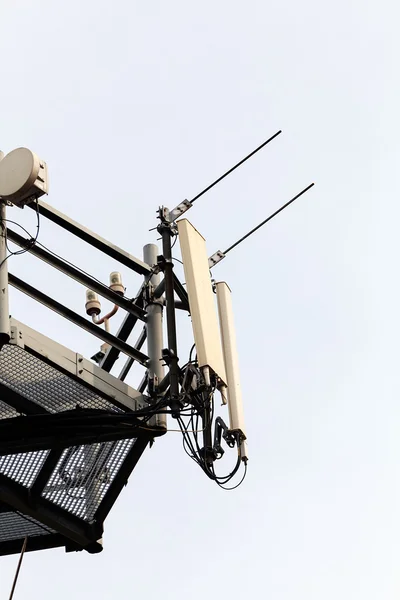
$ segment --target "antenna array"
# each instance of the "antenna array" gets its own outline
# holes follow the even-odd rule
[[[212,281],[210,270],[232,250],[310,189],[311,184],[225,250],[208,255],[204,238],[182,215],[202,196],[280,135],[278,131],[190,200],[185,200],[172,209],[159,207],[157,229],[162,239],[162,253],[154,243],[144,247],[143,261],[132,256],[44,202],[40,197],[48,191],[47,164],[27,149],[19,149],[0,157],[0,462],[0,555],[19,552],[23,543],[26,551],[62,546],[68,551],[84,549],[92,553],[101,551],[104,520],[146,447],[168,432],[168,415],[176,423],[182,433],[185,451],[211,480],[228,489],[241,483],[246,473],[248,456],[230,288],[225,283]],[[102,345],[90,361],[9,317],[8,292],[9,284],[101,340]],[[42,245],[39,234],[42,218],[51,221],[144,278],[134,297],[126,296],[120,273],[114,271],[107,286]],[[86,318],[8,271],[10,256],[28,252],[86,287]],[[9,227],[6,212],[11,205],[27,206],[36,212],[38,223],[36,236],[25,237]],[[187,361],[180,359],[176,314],[177,309],[191,314],[194,344]],[[172,250],[177,235],[180,242],[187,289],[175,274]],[[221,475],[217,466],[228,450],[236,450],[237,461],[234,469]],[[136,390],[124,381],[135,362],[143,367],[143,377]],[[215,398],[218,393],[228,408],[228,422],[216,415]],[[111,333],[112,318],[119,309],[125,311],[123,322],[115,335]],[[121,353],[128,357],[118,377],[110,373]],[[112,309],[102,317],[100,297],[112,303]],[[136,326],[140,329],[135,343],[130,344],[129,339]],[[168,336],[164,342],[162,322],[165,315]],[[16,252],[8,252],[9,241],[20,247]]]

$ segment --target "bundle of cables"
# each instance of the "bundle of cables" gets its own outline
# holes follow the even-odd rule
[[[247,465],[244,461],[244,472],[239,482],[232,487],[226,487],[235,477],[240,469],[242,461],[240,450],[240,436],[231,435],[236,443],[228,445],[232,447],[236,445],[238,455],[234,468],[228,473],[224,475],[217,474],[214,467],[215,461],[222,458],[223,450],[212,443],[213,435],[213,424],[216,428],[214,398],[216,390],[216,381],[211,389],[201,385],[202,377],[197,362],[197,357],[192,361],[192,354],[194,347],[192,347],[188,362],[180,371],[184,373],[190,370],[192,375],[197,381],[198,387],[186,386],[182,385],[182,390],[180,400],[183,407],[177,420],[182,434],[183,447],[187,455],[196,462],[206,475],[224,489],[230,490],[238,487],[243,481],[247,472]],[[202,437],[202,443],[199,438],[200,433]]]

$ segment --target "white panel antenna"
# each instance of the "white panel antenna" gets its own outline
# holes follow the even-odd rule
[[[232,305],[231,290],[225,282],[220,282],[216,284],[218,308],[221,332],[223,352],[227,377],[228,391],[228,404],[230,423],[230,430],[241,434],[243,440],[241,444],[241,456],[243,460],[247,460],[247,449],[245,428],[242,395],[239,371],[239,363]]]
[[[216,308],[208,264],[208,255],[204,239],[188,220],[184,219],[177,222],[180,243],[188,296],[198,363],[202,367],[206,381],[208,377],[208,368],[221,379],[222,384],[227,384],[227,380],[222,349]]]
[[[43,195],[48,193],[48,185],[47,164],[27,148],[18,148],[6,155],[0,152],[0,197],[4,200],[12,203],[17,206],[22,207],[33,199],[38,198]]]

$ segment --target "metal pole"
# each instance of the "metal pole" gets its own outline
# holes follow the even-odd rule
[[[23,558],[26,548],[28,540],[28,537],[25,537],[22,548],[18,564],[11,591],[10,595],[9,600],[12,600],[14,593],[20,570]]]
[[[6,212],[6,203],[0,201],[0,265],[0,347],[9,342],[10,338],[9,307],[8,276],[7,249],[7,245]]]
[[[165,293],[168,342],[169,355],[168,359],[170,379],[170,404],[173,417],[179,416],[179,372],[177,350],[177,341],[175,311],[174,288],[174,280],[171,239],[171,232],[169,227],[165,222],[159,226],[158,230],[161,234],[162,238],[164,262]]]
[[[164,377],[164,370],[162,358],[163,338],[163,302],[162,298],[158,299],[154,298],[154,291],[160,282],[160,273],[152,275],[149,281],[148,295],[146,300],[147,318],[146,324],[147,332],[147,353],[149,357],[148,378],[156,380],[156,386],[160,383]],[[152,267],[157,264],[158,248],[156,244],[146,244],[143,249],[143,261]],[[156,425],[167,428],[166,414],[160,414],[156,416]]]

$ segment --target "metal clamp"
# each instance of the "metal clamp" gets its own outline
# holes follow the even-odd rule
[[[10,329],[10,341],[9,343],[17,346],[23,348],[25,347],[22,331],[16,326],[12,325]]]
[[[225,254],[221,251],[219,250],[213,254],[208,260],[210,269],[214,266],[224,258],[225,258]]]

